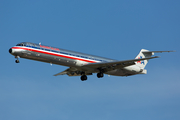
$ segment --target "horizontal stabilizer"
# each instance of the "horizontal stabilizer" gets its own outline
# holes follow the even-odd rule
[[[174,51],[143,51],[143,53],[157,53],[170,52],[176,52]]]

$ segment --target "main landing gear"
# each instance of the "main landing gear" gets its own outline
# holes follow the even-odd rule
[[[83,81],[87,80],[87,76],[86,75],[82,75],[81,78],[82,82]]]
[[[18,59],[14,61],[17,63],[19,63],[19,56],[14,57]]]
[[[105,75],[101,72],[99,73],[97,73],[97,77],[100,78],[101,78]]]
[[[81,77],[82,82],[83,81],[86,81],[87,79],[87,77],[84,72]],[[102,78],[104,76],[103,72],[99,72],[101,73],[97,73],[97,77],[100,78]]]
[[[85,72],[81,72],[81,76],[82,74],[81,79],[83,81],[87,80],[87,76],[86,76]]]

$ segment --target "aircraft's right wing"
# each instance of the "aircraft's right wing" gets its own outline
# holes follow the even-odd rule
[[[156,57],[151,57],[139,59],[127,60],[121,61],[107,62],[95,63],[91,63],[80,67],[74,68],[76,67],[71,67],[62,72],[56,74],[53,76],[63,75],[67,74],[69,76],[81,76],[83,71],[84,72],[85,72],[86,75],[92,75],[92,73],[100,72],[99,71],[99,69],[103,69],[105,73],[106,72],[119,68],[128,67],[126,66],[134,65],[136,61],[148,60],[149,59],[158,58],[158,56],[154,56]]]
[[[83,66],[83,67],[87,67],[97,69],[103,69],[105,72],[113,70],[119,68],[123,68],[128,66],[133,65],[136,63],[134,62],[145,60],[154,59],[152,58],[157,58],[160,56],[154,56],[156,57],[151,57],[139,59],[126,60],[122,61],[109,62],[95,63],[91,63]]]

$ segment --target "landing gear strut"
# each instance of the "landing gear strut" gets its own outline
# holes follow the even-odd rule
[[[19,63],[19,56],[14,57],[18,59],[14,61],[17,63]]]

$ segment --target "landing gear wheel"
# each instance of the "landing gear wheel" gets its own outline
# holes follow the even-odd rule
[[[97,73],[97,77],[100,78],[101,78],[105,75],[101,72],[99,73]]]
[[[14,61],[17,63],[19,63],[19,60]]]
[[[82,75],[81,78],[82,82],[83,81],[87,80],[87,76],[86,75]]]

